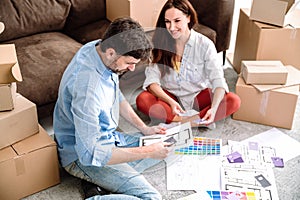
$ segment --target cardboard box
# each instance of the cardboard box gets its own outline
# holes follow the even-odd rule
[[[290,9],[293,4],[294,4],[295,0],[253,0],[251,8],[250,17],[251,20],[254,20],[271,24],[283,27],[285,24],[285,16]]]
[[[37,113],[36,105],[21,95],[17,93],[15,107],[13,111],[0,112],[0,149],[10,145],[32,135],[37,133],[39,131]]]
[[[14,44],[1,44],[0,47],[0,83],[4,83],[5,84],[13,82],[18,82],[22,81],[22,78],[20,70],[18,63],[17,56]]]
[[[238,111],[233,114],[233,119],[251,122],[288,129],[292,129],[294,118],[299,92],[299,85],[285,87],[264,92],[260,92],[251,85],[247,85],[244,81],[243,78],[239,77],[236,86],[236,93],[241,99],[241,105]]]
[[[13,110],[14,108],[15,101],[16,97],[16,83],[14,82],[15,83],[5,84],[0,84],[0,111],[6,111]]]
[[[295,27],[293,28],[289,26],[282,28],[275,26],[250,20],[249,17],[249,9],[241,9],[239,19],[237,35],[234,53],[233,62],[233,66],[236,71],[240,74],[241,62],[243,60],[279,60],[285,65],[291,65],[299,69],[300,69],[300,58],[299,54],[300,50],[300,23],[299,25],[300,12],[293,12],[294,15],[290,18],[294,20]]]
[[[106,0],[106,12],[107,18],[111,21],[119,17],[128,16],[138,21],[145,29],[145,30],[149,29],[153,29],[156,25],[157,20],[162,7],[165,4],[166,0],[161,0],[157,1],[153,0]]]
[[[288,72],[287,80],[285,84],[281,85],[277,84],[271,85],[262,85],[252,84],[255,88],[261,92],[262,92],[279,88],[292,86],[297,85],[299,85],[300,87],[300,70],[299,70],[292,66],[288,65],[286,66],[285,66]]]
[[[242,61],[242,66],[241,74],[246,84],[286,84],[287,79],[288,75],[288,71],[286,67],[279,61]]]
[[[0,199],[11,200],[20,199],[24,197],[40,191],[60,183],[59,168],[56,143],[53,140],[44,129],[40,125],[39,129],[39,133],[3,149],[0,152]]]

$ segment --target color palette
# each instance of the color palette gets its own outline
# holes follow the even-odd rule
[[[193,145],[190,145],[190,146],[177,149],[175,149],[175,154],[186,155],[220,155],[221,147],[221,139],[208,138],[204,137],[194,137],[193,141]]]
[[[256,200],[255,193],[250,191],[248,192],[242,192],[224,191],[207,191],[208,195],[210,196],[212,200]]]

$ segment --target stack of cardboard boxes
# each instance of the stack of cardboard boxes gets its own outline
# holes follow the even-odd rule
[[[239,75],[236,85],[236,93],[241,97],[241,106],[239,110],[232,115],[234,119],[241,120],[283,128],[292,129],[294,116],[296,108],[299,93],[300,75],[300,58],[299,54],[300,50],[300,10],[296,8],[295,0],[253,0],[251,9],[241,9],[240,11],[237,36],[234,54],[232,60],[232,65]]]
[[[292,129],[299,92],[300,76],[300,71],[292,66],[284,66],[281,61],[242,61],[241,72],[236,85],[236,93],[241,99],[241,107],[237,112],[233,114],[233,119],[241,120],[278,127],[289,129]]]
[[[296,4],[294,4],[294,0],[253,0],[251,9],[242,8],[240,11],[235,48],[233,58],[231,61],[234,68],[239,74],[241,66],[241,61],[246,60],[280,60],[285,65],[291,65],[299,69],[300,69],[300,58],[299,54],[300,50],[300,10]]]
[[[39,125],[38,121],[36,105],[21,95],[17,93],[16,82],[23,81],[18,63],[14,44],[5,44],[0,46],[0,178],[0,199],[19,199],[57,184],[60,182],[59,169],[56,144],[44,129]]]

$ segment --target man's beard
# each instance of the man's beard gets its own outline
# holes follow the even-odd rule
[[[111,71],[113,71],[113,72],[120,76],[121,75],[123,75],[130,70],[126,69],[122,70],[115,69]]]

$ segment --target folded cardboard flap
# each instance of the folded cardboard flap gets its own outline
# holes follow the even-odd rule
[[[0,22],[0,34],[4,31],[5,27],[4,23],[2,22]]]
[[[56,148],[56,143],[49,137],[47,132],[39,125],[39,133],[36,134],[27,138],[16,143],[11,146],[14,151],[18,154],[14,157],[13,157],[15,165],[17,177],[18,176],[26,173],[26,169],[23,156],[47,147],[52,147]]]
[[[9,84],[0,84],[0,111],[9,111],[14,109],[15,102],[16,96],[16,82]]]
[[[55,142],[48,134],[44,128],[40,125],[39,126],[39,132],[25,139],[15,143],[10,146],[4,148],[0,150],[0,163],[8,160],[13,159],[15,163],[16,164],[16,168],[20,168],[22,164],[22,162],[20,159],[22,156],[47,147],[56,147],[56,143]]]
[[[288,73],[287,79],[285,84],[281,85],[276,84],[272,85],[263,85],[253,84],[254,87],[261,92],[268,91],[268,90],[272,90],[285,87],[285,88],[291,86],[300,85],[300,70],[299,70],[294,67],[290,65],[286,65],[285,68],[287,69]]]
[[[13,150],[14,149],[10,147],[12,146],[7,146],[9,147],[6,147],[0,150],[0,166],[1,164],[1,163],[13,158],[17,156],[17,153]]]
[[[1,44],[0,47],[0,83],[5,83],[18,82],[22,81],[22,77],[17,58],[17,56],[14,44]]]
[[[251,8],[250,17],[251,20],[255,20],[266,23],[272,24],[283,27],[285,24],[285,16],[291,8],[295,1],[296,0],[253,0]]]
[[[39,131],[38,133],[31,136],[24,140],[22,140],[12,145],[12,146],[17,153],[19,155],[26,154],[40,149],[46,147],[52,146],[56,146],[56,145],[55,141],[51,138],[45,130],[44,128],[39,125]]]
[[[18,63],[16,63],[11,69],[11,73],[12,75],[15,80],[16,81],[21,82],[23,80],[22,77]]]

